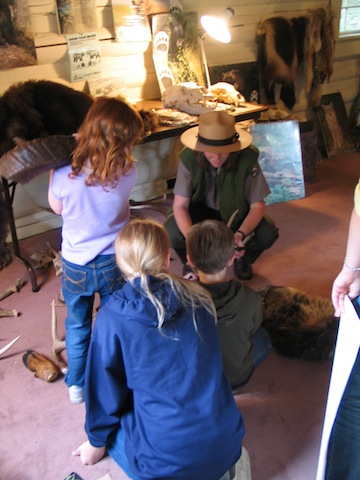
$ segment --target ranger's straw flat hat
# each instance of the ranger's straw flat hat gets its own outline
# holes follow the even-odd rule
[[[222,111],[211,111],[200,115],[198,126],[186,130],[180,137],[181,141],[185,146],[197,151],[215,153],[237,152],[244,149],[251,145],[252,141],[252,136],[238,125],[235,122],[235,118],[226,112]]]

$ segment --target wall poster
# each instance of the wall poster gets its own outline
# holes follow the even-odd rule
[[[57,8],[57,15],[60,33],[63,34],[82,33],[87,32],[96,31],[97,27],[96,10],[96,0],[56,0]]]
[[[153,54],[153,58],[161,93],[167,88],[175,84],[186,82],[193,82],[199,85],[205,85],[205,82],[199,53],[197,12],[180,13],[175,12],[173,13],[165,13],[154,15],[152,17]]]
[[[99,78],[101,75],[101,61],[100,48],[96,32],[90,32],[82,34],[67,35],[68,51],[70,59],[70,64],[71,82],[76,82],[93,78]]]
[[[37,64],[36,52],[33,33],[31,23],[29,20],[30,16],[29,6],[27,0],[11,0],[0,2],[0,69],[8,69],[34,65]]]

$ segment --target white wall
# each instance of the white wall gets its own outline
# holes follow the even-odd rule
[[[212,66],[255,61],[257,56],[256,33],[260,23],[270,17],[281,16],[288,18],[305,14],[310,9],[326,6],[327,2],[319,1],[278,0],[271,3],[263,0],[229,0],[219,8],[219,1],[211,0],[199,0],[195,1],[183,0],[184,11],[198,11],[198,17],[205,13],[221,12],[225,7],[231,7],[235,12],[230,25],[242,25],[231,29],[232,35],[232,43],[226,45],[220,44],[206,36],[205,45],[208,63]],[[152,44],[140,42],[130,42],[123,44],[115,42],[111,6],[111,0],[97,0],[98,31],[101,47],[103,77],[118,76],[122,77],[126,83],[129,99],[133,101],[148,99],[159,98],[160,94],[151,53]],[[34,30],[38,65],[8,70],[0,70],[0,95],[13,83],[33,79],[46,79],[65,84],[79,90],[84,89],[84,82],[71,83],[66,42],[65,37],[58,34],[54,2],[50,0],[30,0],[30,19]],[[147,144],[138,147],[136,154],[139,160],[140,175],[132,197],[138,201],[158,195],[166,188],[166,179],[173,177],[176,171],[177,157],[180,146],[176,138]],[[60,221],[47,210],[46,190],[47,176],[43,175],[25,186],[18,185],[14,207],[19,239],[60,225]],[[323,85],[323,94],[341,92],[348,112],[359,89],[359,73],[360,41],[351,39],[337,42],[334,67],[334,72],[329,83]],[[299,73],[297,101],[293,112],[303,114],[308,107]],[[336,29],[339,17],[340,0],[336,0],[332,7],[336,14],[335,23]]]

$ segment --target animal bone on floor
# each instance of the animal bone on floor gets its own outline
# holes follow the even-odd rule
[[[7,288],[1,293],[0,294],[0,301],[6,298],[12,294],[18,292],[24,284],[24,281],[20,278],[18,278],[15,282],[15,283],[11,285]],[[0,306],[0,317],[15,317],[19,316],[19,312],[17,310],[13,309],[10,310],[6,309],[2,309]]]
[[[0,294],[0,301],[6,298],[12,294],[18,292],[24,284],[24,281],[20,278],[18,278],[15,282],[15,283],[11,285],[7,288],[1,293]]]

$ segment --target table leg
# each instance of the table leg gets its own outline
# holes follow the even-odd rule
[[[27,269],[29,273],[32,286],[32,291],[37,293],[40,289],[39,284],[38,286],[36,274],[34,269],[30,262],[21,255],[21,253],[17,235],[14,216],[13,211],[13,205],[15,190],[17,183],[15,182],[8,182],[4,177],[2,178],[3,184],[3,188],[5,199],[6,204],[8,208],[9,221],[10,233],[12,238],[13,254],[14,259],[21,262]]]

